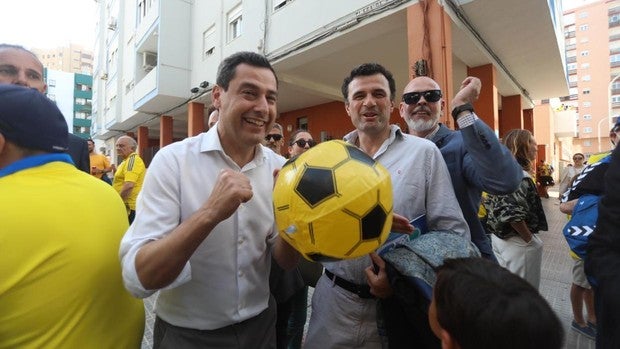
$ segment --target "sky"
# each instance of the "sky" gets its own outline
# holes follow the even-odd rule
[[[69,43],[80,44],[86,47],[93,47],[96,18],[96,9],[97,3],[93,0],[0,0],[3,15],[0,21],[0,43],[19,44],[29,49],[36,48],[52,48],[60,46],[68,46]]]
[[[30,49],[35,48],[52,48],[60,46],[66,46],[70,43],[80,44],[86,47],[92,47],[94,40],[96,8],[97,4],[94,0],[0,0],[3,15],[0,21],[0,43],[18,44]],[[587,4],[597,0],[562,0],[564,10]]]

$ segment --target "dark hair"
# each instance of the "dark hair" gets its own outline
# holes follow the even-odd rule
[[[253,52],[243,51],[231,55],[224,59],[219,65],[217,74],[216,83],[226,91],[228,89],[230,81],[234,78],[236,71],[236,67],[241,64],[246,64],[255,67],[271,69],[278,85],[278,79],[275,71],[265,56]]]
[[[562,324],[547,302],[534,287],[523,279],[496,264],[481,258],[459,258],[446,260],[437,270],[437,280],[434,287],[434,296],[437,319],[440,326],[450,334],[462,349],[493,349],[497,348],[510,349],[525,348],[558,349],[562,347],[564,337]]]
[[[526,172],[532,170],[532,163],[528,156],[528,152],[529,144],[532,134],[530,131],[523,129],[513,129],[506,134],[503,139],[503,143],[511,152],[518,162]],[[542,163],[545,160],[541,160]]]
[[[370,76],[378,74],[385,76],[388,82],[390,91],[390,100],[393,101],[395,97],[395,81],[393,77],[392,73],[378,63],[364,63],[354,68],[350,73],[344,80],[341,89],[345,103],[348,103],[348,99],[349,85],[353,79],[359,76]]]
[[[300,133],[303,132],[311,134],[310,131],[309,131],[305,129],[297,129],[290,135],[288,144],[291,145],[292,145],[295,140],[296,136]]]

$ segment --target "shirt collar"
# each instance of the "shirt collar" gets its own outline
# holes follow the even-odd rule
[[[55,161],[70,163],[68,164],[74,165],[73,161],[69,155],[65,153],[49,153],[45,154],[42,154],[30,156],[19,160],[12,163],[0,170],[0,178],[10,175],[23,170],[40,166],[44,165],[51,162],[57,162]]]

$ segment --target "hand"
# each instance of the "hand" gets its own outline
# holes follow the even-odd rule
[[[208,199],[201,209],[207,210],[216,222],[223,221],[232,215],[239,207],[243,203],[247,202],[252,198],[253,194],[251,183],[247,177],[241,173],[228,169],[222,169],[219,174],[213,189]]]
[[[393,290],[390,285],[389,280],[385,271],[385,261],[377,254],[373,252],[369,254],[370,257],[374,264],[373,266],[370,266],[365,269],[365,273],[367,278],[367,282],[370,287],[370,293],[375,296],[379,298],[388,298],[393,294]]]
[[[393,216],[391,231],[394,232],[404,233],[409,234],[413,232],[415,228],[414,227],[409,221],[407,218],[398,214],[394,213]]]
[[[481,82],[479,78],[473,77],[467,77],[462,83],[459,91],[452,100],[451,105],[453,110],[455,107],[468,103],[474,104],[472,103],[477,100],[481,89]]]

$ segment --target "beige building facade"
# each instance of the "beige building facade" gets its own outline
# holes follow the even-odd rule
[[[68,46],[45,49],[32,48],[32,50],[39,58],[46,69],[62,71],[70,73],[80,73],[90,75],[92,75],[93,67],[93,50],[76,44],[71,44]]]

